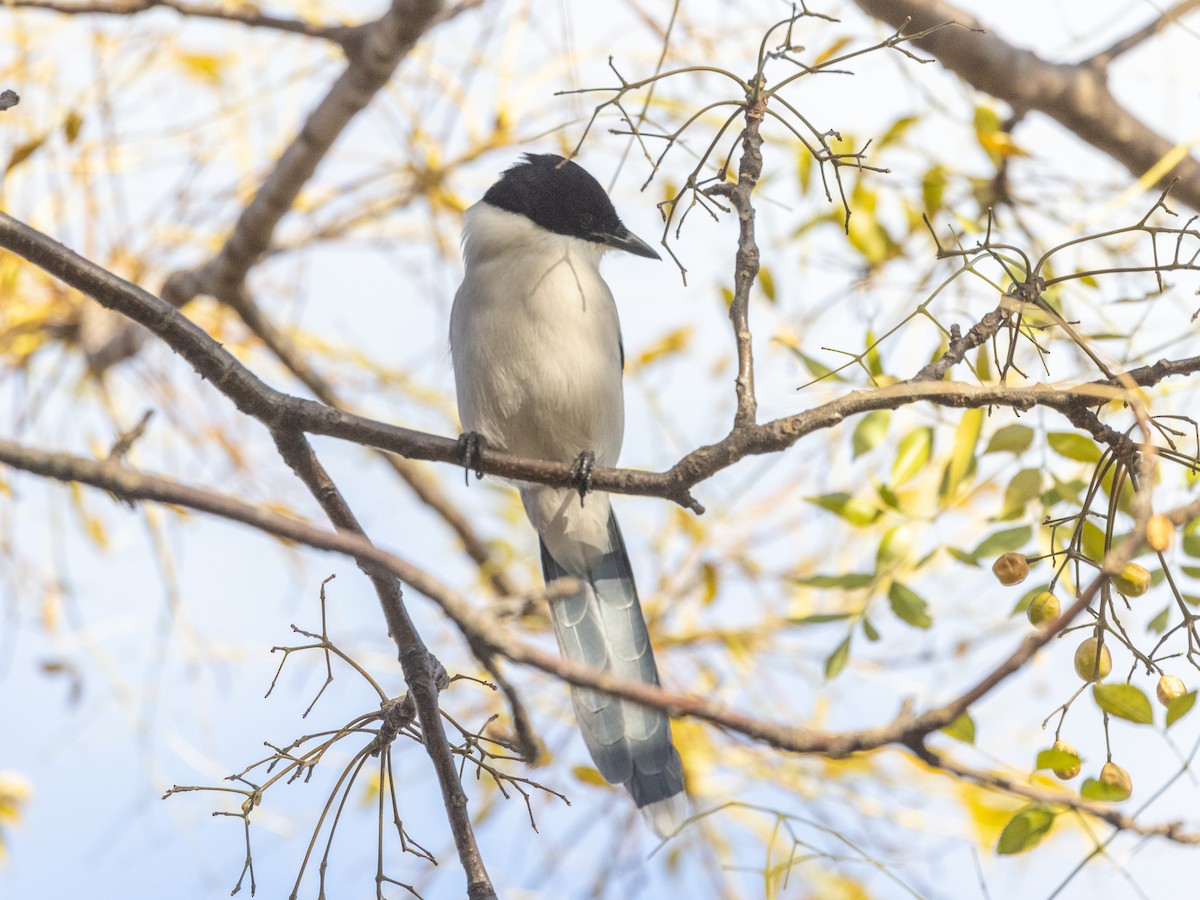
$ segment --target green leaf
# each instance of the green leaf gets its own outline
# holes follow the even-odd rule
[[[880,638],[880,634],[870,621],[870,620],[864,617],[861,622],[863,631],[868,640],[872,642],[877,642]]]
[[[1167,708],[1166,721],[1166,726],[1168,728],[1190,711],[1195,703],[1197,694],[1197,691],[1191,691],[1177,698],[1171,702]]]
[[[1071,769],[1082,761],[1076,754],[1051,748],[1040,751],[1037,756],[1036,766],[1037,770],[1052,769]]]
[[[984,538],[970,554],[975,560],[997,556],[1003,553],[1018,550],[1027,544],[1032,535],[1032,528],[1028,526],[1021,526],[1013,528],[1000,530]]]
[[[932,620],[927,611],[927,603],[916,593],[900,582],[893,582],[889,590],[888,596],[892,610],[901,620],[916,628],[927,629],[932,626]]]
[[[798,179],[802,192],[806,193],[809,187],[811,180],[813,161],[812,155],[804,145],[797,142],[797,173]]]
[[[848,573],[841,575],[817,575],[794,579],[797,584],[819,588],[830,588],[859,589],[869,586],[873,582],[875,577],[873,573]]]
[[[776,288],[774,279],[767,266],[760,266],[758,277],[759,285],[768,301],[774,303],[777,298]]]
[[[894,120],[885,132],[874,145],[876,149],[881,149],[893,143],[901,141],[908,130],[919,121],[918,116],[905,116]]]
[[[1161,635],[1165,630],[1169,620],[1169,616],[1173,606],[1169,604],[1147,624],[1147,630],[1152,633]]]
[[[838,492],[805,498],[810,502],[837,515],[853,525],[860,527],[871,524],[881,515],[881,511],[870,501],[861,498],[857,498],[845,493]]]
[[[1091,463],[1098,462],[1102,454],[1100,448],[1091,438],[1075,433],[1049,433],[1047,437],[1047,442],[1052,450],[1065,458],[1077,461]]]
[[[875,486],[880,499],[889,507],[901,512],[901,503],[898,497],[895,493],[888,485],[878,482]]]
[[[839,644],[825,661],[825,679],[832,680],[844,669],[849,657],[852,634],[848,634],[844,640]]]
[[[1105,532],[1089,519],[1083,526],[1080,544],[1085,557],[1099,563],[1107,552],[1107,543]]]
[[[1098,705],[1109,714],[1140,724],[1151,724],[1153,720],[1152,708],[1149,700],[1139,688],[1130,684],[1098,684],[1093,687],[1093,695]]]
[[[1103,802],[1118,802],[1128,799],[1129,796],[1123,788],[1117,785],[1109,785],[1092,778],[1086,778],[1080,788],[1080,794],[1083,798]]]
[[[926,213],[933,214],[941,209],[943,204],[945,188],[948,181],[948,176],[946,170],[938,164],[926,171],[922,178],[922,198]]]
[[[993,433],[984,452],[985,454],[997,452],[1010,452],[1017,456],[1025,451],[1031,445],[1034,433],[1032,428],[1018,424],[1013,424],[1002,427]]]
[[[865,336],[865,342],[866,346],[864,360],[867,366],[868,373],[874,378],[878,378],[884,375],[882,359],[878,346],[878,342],[873,331],[868,330]]]
[[[834,613],[830,614],[816,614],[798,617],[788,617],[787,622],[793,625],[811,625],[822,624],[839,621],[843,621],[851,617],[852,613]]]
[[[964,712],[948,725],[941,729],[943,733],[955,739],[968,744],[974,744],[976,733],[976,726],[969,713]]]
[[[897,525],[888,529],[881,538],[877,551],[876,562],[876,572],[882,572],[894,569],[906,560],[911,555],[914,545],[913,529],[908,525]]]
[[[876,410],[867,414],[860,419],[855,428],[852,437],[853,457],[856,458],[878,446],[886,437],[891,415],[891,410]]]
[[[1035,805],[1023,808],[1008,822],[998,839],[996,850],[999,855],[1010,855],[1020,853],[1035,847],[1052,828],[1057,814],[1051,807]]]
[[[947,466],[943,497],[953,497],[959,485],[968,471],[973,460],[984,418],[984,411],[981,407],[965,411],[956,429],[954,441],[949,462]]]
[[[814,358],[796,350],[794,351],[815,379],[821,379],[828,378],[835,381],[844,382],[845,378]]]
[[[1006,487],[1003,505],[997,520],[1002,521],[1023,517],[1026,513],[1029,503],[1040,495],[1041,490],[1042,478],[1041,470],[1034,468],[1026,468],[1018,472]]]
[[[1200,558],[1200,533],[1197,532],[1185,533],[1182,540],[1182,547],[1185,554],[1192,557]]]
[[[931,457],[933,444],[933,429],[926,427],[921,427],[909,432],[901,441],[892,468],[892,484],[901,485],[913,477],[925,467]]]

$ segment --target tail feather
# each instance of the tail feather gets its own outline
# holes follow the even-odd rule
[[[625,547],[615,516],[609,511],[607,549],[587,573],[571,572],[555,560],[543,540],[540,547],[546,584],[563,577],[573,577],[582,582],[577,593],[551,602],[551,611],[560,648],[566,657],[614,672],[622,678],[658,685],[659,680],[647,629]],[[660,711],[585,687],[572,686],[572,698],[581,732],[600,773],[611,783],[623,783],[655,832],[662,836],[681,824],[685,807],[681,759],[671,740],[670,719]]]

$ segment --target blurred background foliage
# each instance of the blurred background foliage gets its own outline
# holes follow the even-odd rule
[[[1022,613],[1051,583],[1066,598],[1089,577],[1060,556],[1096,560],[1131,525],[1130,484],[1093,440],[1047,410],[954,410],[914,404],[868,413],[811,436],[783,455],[750,458],[699,487],[703,518],[649,499],[618,499],[667,687],[708,697],[753,716],[831,730],[869,727],[952,698],[1007,655],[1031,627]],[[0,692],[4,721],[0,785],[0,849],[26,858],[6,874],[27,893],[51,877],[51,850],[78,833],[93,850],[94,889],[123,881],[123,896],[155,896],[165,872],[185,866],[198,897],[235,882],[240,838],[196,796],[146,801],[168,784],[218,779],[310,727],[295,720],[325,676],[316,654],[280,680],[288,700],[259,701],[273,663],[266,650],[315,621],[317,585],[332,570],[330,635],[394,695],[404,689],[368,590],[349,565],[163,508],[127,508],[101,495],[0,472]],[[473,3],[425,36],[320,167],[249,279],[254,301],[316,371],[359,411],[407,427],[458,434],[444,333],[457,278],[460,215],[520,150],[572,152],[602,94],[557,92],[616,85],[607,56],[627,80],[704,64],[747,75],[764,30],[789,7],[633,0],[609,6]],[[785,96],[840,153],[865,153],[872,170],[841,169],[845,205],[807,149],[769,120],[758,200],[762,262],[752,308],[762,421],[905,380],[946,349],[950,325],[973,325],[1012,287],[1011,271],[993,259],[938,261],[934,241],[971,248],[989,234],[1037,258],[1065,241],[1138,223],[1158,193],[1043,120],[1021,121],[939,69],[884,49],[786,89]],[[574,732],[565,688],[542,675],[511,669],[548,750],[544,767],[519,771],[570,797],[571,806],[535,792],[529,814],[488,779],[467,779],[488,865],[511,896],[949,896],[1093,887],[1118,872],[1134,897],[1190,858],[1186,848],[1111,834],[1094,820],[936,772],[906,752],[886,749],[845,760],[788,756],[687,719],[675,725],[698,821],[655,855],[622,796],[598,780]],[[161,10],[106,16],[0,9],[0,86],[19,90],[20,105],[0,114],[0,206],[126,279],[157,292],[170,274],[211,258],[279,154],[345,63],[333,41]],[[15,256],[0,254],[0,416],[10,439],[102,458],[152,410],[127,462],[315,519],[316,513],[257,429],[153,340]],[[735,360],[727,323],[736,235],[733,216],[694,214],[667,239],[686,272],[610,264],[625,327],[629,419],[624,465],[661,469],[729,428]],[[1136,698],[1077,693],[1072,632],[932,743],[968,764],[1053,790],[1050,715],[1094,782],[1109,758],[1132,774],[1134,811],[1157,823],[1195,809],[1195,722],[1167,729],[1162,707],[1146,722]],[[424,479],[477,529],[492,556],[484,566],[464,555],[457,534],[368,450],[327,444],[328,464],[375,539],[486,603],[497,603],[524,637],[552,646],[545,609],[496,595],[496,570],[524,593],[538,588],[537,557],[513,491],[491,480],[464,488],[459,470],[419,464]],[[1114,371],[1194,354],[1195,274],[1082,276],[1051,287],[1045,297]],[[1113,675],[1149,697],[1163,671],[1194,685],[1200,536],[1193,522],[1169,549],[1140,557],[1155,585],[1136,600],[1104,592]],[[579,159],[604,182],[635,232],[656,234],[655,203],[673,200],[725,114],[704,112],[654,172],[620,116],[608,109],[589,133]],[[1031,312],[1021,328],[975,350],[951,377],[978,384],[1067,384],[1099,377],[1090,359],[1051,318]],[[1168,31],[1112,73],[1113,81],[1183,143],[1194,119],[1193,30]],[[1149,5],[1059,3],[1056,29],[1047,34],[1037,4],[972,9],[1012,35],[1037,25],[1047,59],[1074,58],[1152,15]],[[294,875],[318,808],[295,791],[263,804],[259,881],[271,896]],[[881,41],[891,30],[834,1],[797,25],[798,56],[811,66]],[[297,375],[227,306],[202,296],[185,313],[275,386],[305,394]],[[636,95],[640,130],[670,133],[727,88],[713,72],[687,71]],[[450,847],[422,755],[409,749],[393,775],[410,830],[441,859]],[[1124,231],[1055,252],[1042,276],[1151,265],[1146,234]],[[1176,506],[1194,492],[1196,424],[1172,419],[1178,453],[1155,470],[1154,509]],[[443,698],[455,720],[501,738],[513,727],[500,697],[464,682]],[[451,673],[487,676],[434,610],[413,596],[427,638]],[[378,4],[310,0],[268,11],[323,26],[356,24],[379,13]],[[1186,417],[1196,401],[1191,381],[1168,381],[1144,394],[1152,414]],[[340,676],[312,713],[339,722],[372,703]],[[455,874],[414,861],[400,864],[424,896],[454,896]],[[988,570],[1007,551],[1032,558],[1029,582],[1005,589]],[[370,882],[370,866],[350,849],[339,863],[347,895]],[[379,777],[343,828],[369,835]],[[1101,413],[1120,432],[1137,420],[1116,402]],[[116,829],[115,849],[94,850],[96,822]],[[66,801],[83,803],[81,822],[62,826]],[[703,169],[713,177],[736,131]],[[221,11],[265,10],[231,0]]]

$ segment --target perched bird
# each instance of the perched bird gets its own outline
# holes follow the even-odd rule
[[[658,685],[659,679],[628,556],[607,493],[586,494],[592,465],[615,466],[623,440],[624,420],[622,377],[624,357],[616,304],[598,268],[603,255],[614,248],[657,260],[658,254],[623,225],[603,187],[580,166],[557,155],[528,155],[510,168],[465,215],[464,244],[465,275],[451,312],[450,337],[466,463],[479,441],[518,456],[574,463],[579,486],[567,488],[518,483],[525,511],[538,534],[545,582],[569,576],[579,583],[576,593],[549,602],[560,651],[568,658],[613,672],[619,677]],[[681,761],[671,738],[670,720],[664,713],[587,688],[570,688],[580,730],[597,768],[610,783],[625,785],[654,833],[664,837],[680,826],[686,811]]]

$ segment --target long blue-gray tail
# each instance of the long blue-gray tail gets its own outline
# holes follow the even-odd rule
[[[547,585],[561,577],[574,577],[582,583],[577,593],[551,601],[552,618],[561,652],[568,658],[614,672],[618,677],[658,685],[659,679],[630,564],[615,516],[610,512],[608,520],[608,547],[598,563],[585,573],[573,573],[554,560],[544,541],[540,543],[543,571]],[[580,730],[597,768],[608,782],[625,785],[650,827],[663,838],[681,826],[686,810],[681,759],[671,739],[670,719],[662,712],[588,688],[572,686],[572,698]]]

